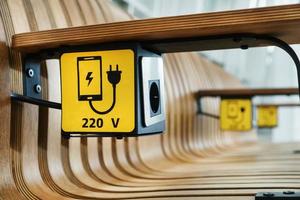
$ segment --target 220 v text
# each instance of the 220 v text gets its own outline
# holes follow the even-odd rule
[[[102,128],[104,125],[104,120],[101,118],[82,118],[82,128]],[[111,123],[114,128],[117,128],[119,124],[120,120],[120,118],[111,118]]]

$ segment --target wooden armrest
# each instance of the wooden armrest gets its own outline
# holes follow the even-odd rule
[[[234,34],[241,33],[262,34],[276,37],[290,44],[296,43],[300,43],[300,4],[290,5],[260,8],[230,11],[189,15],[183,16],[169,17],[140,20],[76,27],[35,32],[17,34],[12,37],[12,47],[21,52],[33,52],[43,49],[56,48],[62,45],[71,45],[94,44],[118,42],[127,42],[134,41],[144,43],[145,47],[155,49],[162,53],[189,50],[203,50],[216,49],[214,45],[207,45],[200,43],[195,43],[189,39],[195,38]],[[180,47],[172,42],[176,42],[184,39],[184,47]],[[226,43],[217,49],[230,47],[232,46]]]
[[[270,104],[266,103],[261,103],[263,104],[255,104],[253,105],[258,107],[263,106],[269,106],[284,107],[300,107],[300,104],[298,103],[268,103]]]
[[[297,88],[279,88],[273,89],[267,88],[264,88],[260,89],[220,89],[206,90],[202,90],[198,91],[195,95],[197,98],[206,97],[224,97],[228,98],[233,97],[233,98],[242,97],[264,96],[284,95],[294,95],[299,94],[299,89]]]

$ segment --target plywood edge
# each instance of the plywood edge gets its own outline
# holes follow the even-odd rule
[[[242,33],[265,34],[275,36],[289,43],[299,43],[300,19],[300,4],[289,5],[250,9],[187,15],[172,17],[168,17],[139,20],[93,25],[68,28],[17,34],[12,37],[12,47],[17,50],[23,52],[31,52],[46,48],[55,48],[64,45],[75,45],[97,43],[129,41],[153,41],[160,42],[172,39],[185,38],[214,36],[218,35]]]

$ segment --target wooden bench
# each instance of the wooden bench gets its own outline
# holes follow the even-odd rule
[[[1,91],[0,129],[0,198],[5,199],[146,199],[150,198],[163,199],[171,198],[178,199],[200,198],[211,200],[219,200],[223,199],[238,200],[254,199],[255,193],[262,191],[279,191],[291,189],[299,192],[299,144],[257,144],[255,131],[244,133],[220,132],[218,120],[198,115],[194,93],[202,89],[243,87],[238,80],[225,72],[218,66],[194,53],[184,53],[168,54],[164,56],[167,100],[167,130],[165,134],[152,136],[119,140],[107,138],[73,138],[69,140],[62,139],[60,135],[60,111],[36,106],[31,104],[10,102],[10,92],[22,93],[22,69],[20,53],[35,52],[42,48],[53,48],[63,44],[74,45],[98,42],[102,43],[117,41],[143,41],[146,46],[168,52],[170,39],[179,41],[185,37],[202,37],[210,35],[241,33],[269,34],[290,43],[299,43],[300,5],[294,5],[213,13],[107,24],[84,27],[68,27],[89,25],[133,19],[124,12],[105,1],[82,0],[52,1],[37,0],[33,1],[6,0],[0,2],[0,42]],[[58,60],[47,60],[42,74],[44,98],[56,102],[60,101]],[[212,112],[218,112],[218,100],[210,100],[204,102],[205,109]],[[191,45],[189,50],[193,50],[195,45]],[[48,30],[41,32],[33,31]]]

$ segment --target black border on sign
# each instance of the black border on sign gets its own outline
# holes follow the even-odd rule
[[[133,51],[134,55],[134,83],[136,82],[136,53],[135,48],[131,45],[116,44],[114,45],[100,45],[98,46],[94,45],[85,47],[85,46],[78,47],[62,48],[60,52],[59,58],[60,72],[60,76],[61,80],[62,80],[61,67],[61,56],[66,53],[74,53],[85,52],[102,51],[123,50],[129,50]],[[80,132],[67,131],[63,130],[63,109],[61,109],[61,130],[63,135],[68,135],[71,137],[78,135],[78,137],[81,137],[85,135],[89,137],[88,135],[93,135],[103,137],[101,136],[114,137],[121,137],[125,136],[127,137],[131,135],[136,136],[137,123],[136,116],[137,115],[136,110],[136,96],[137,98],[136,92],[137,92],[136,88],[136,84],[134,84],[134,109],[135,109],[134,114],[134,127],[132,131],[128,132],[84,132],[78,131]],[[62,85],[63,85],[62,81],[61,82],[61,97],[62,97]],[[63,98],[62,98],[61,99],[61,104],[63,104]]]

